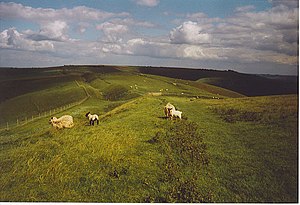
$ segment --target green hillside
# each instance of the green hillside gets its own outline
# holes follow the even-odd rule
[[[84,85],[92,97],[98,100],[100,104],[106,104],[107,100],[113,100],[117,103],[109,103],[108,107],[113,107],[121,103],[117,101],[125,102],[136,97],[151,93],[160,93],[164,95],[198,97],[198,98],[229,97],[239,97],[244,95],[224,89],[206,84],[196,82],[142,74],[125,67],[95,66],[64,66],[60,67],[37,69],[0,69],[0,73],[7,77],[0,80],[0,90],[1,94],[0,101],[0,128],[9,125],[31,118],[72,103],[77,102],[85,98],[86,94],[83,88],[78,86],[75,82],[79,82]]]
[[[12,118],[23,112],[30,115],[38,109],[49,110],[69,103],[81,101],[78,105],[54,113],[58,117],[68,113],[74,117],[75,126],[70,129],[57,130],[48,125],[49,113],[23,125],[0,130],[0,201],[69,202],[226,202],[298,202],[298,95],[288,95],[247,97],[235,92],[203,83],[139,73],[130,67],[113,67],[99,72],[96,67],[80,67],[75,69],[71,67],[61,67],[58,72],[66,76],[76,76],[76,81],[65,80],[61,79],[58,84],[36,89],[4,101],[0,105],[0,114],[5,113]],[[169,101],[179,110],[183,112],[183,119],[165,120],[163,108]],[[99,126],[90,126],[85,116],[88,111],[99,114],[100,122]],[[4,126],[7,119],[1,116]]]
[[[230,70],[222,71],[218,70],[206,69],[197,69],[175,68],[153,67],[139,67],[138,70],[142,73],[146,74],[150,74],[170,77],[178,79],[182,79],[195,81],[207,83],[213,85],[234,91],[242,94],[248,96],[280,95],[285,94],[298,94],[298,76],[289,76],[267,75],[261,75],[249,74],[241,73]]]

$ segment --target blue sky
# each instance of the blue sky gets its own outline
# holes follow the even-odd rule
[[[68,64],[106,64],[129,65],[144,65],[177,67],[210,68],[223,70],[232,69],[237,71],[249,73],[298,74],[298,30],[299,14],[298,1],[294,0],[183,0],[89,0],[74,1],[58,0],[54,1],[36,0],[21,0],[17,1],[0,1],[0,66],[28,67],[49,66]]]

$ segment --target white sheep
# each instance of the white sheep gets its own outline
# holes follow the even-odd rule
[[[169,118],[171,117],[170,110],[176,110],[175,107],[175,106],[168,102],[166,106],[164,108],[164,112],[166,117]]]
[[[49,121],[50,124],[52,124],[52,126],[58,129],[66,128],[70,128],[74,126],[73,119],[73,117],[69,115],[65,115],[57,119],[56,117],[51,117],[51,119]]]
[[[178,118],[182,119],[181,116],[182,112],[174,109],[175,110],[171,109],[173,110],[170,110],[170,113],[172,117],[180,117]]]
[[[89,112],[85,115],[89,120],[90,125],[94,125],[95,120],[96,121],[98,126],[99,123],[99,116],[96,114],[92,114],[94,115],[90,114],[90,112]]]

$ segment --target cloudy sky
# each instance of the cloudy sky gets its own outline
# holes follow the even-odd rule
[[[158,66],[220,69],[225,70],[230,69],[247,73],[292,74],[298,74],[299,18],[299,11],[298,0],[77,0],[17,0],[13,2],[1,0],[0,5],[0,66],[26,67],[51,66],[69,64],[101,64],[124,65],[147,65]]]

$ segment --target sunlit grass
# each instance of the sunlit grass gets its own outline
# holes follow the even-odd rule
[[[79,105],[55,114],[58,117],[67,113],[74,117],[75,126],[70,129],[57,130],[48,125],[49,115],[22,126],[0,131],[0,201],[101,202],[297,202],[298,156],[298,95],[279,96],[228,98],[229,96],[240,97],[236,93],[206,86],[202,84],[193,85],[189,82],[159,77],[128,74],[121,76],[114,74],[108,74],[89,83],[81,81],[91,98]],[[104,99],[103,94],[110,85],[121,85],[129,90],[122,97],[111,100]],[[61,94],[69,99],[85,97],[85,92],[74,83],[61,88]],[[168,120],[164,118],[163,108],[168,102],[174,104],[178,110],[183,111],[183,120]],[[85,116],[88,111],[100,115],[100,125],[90,126]],[[48,108],[51,102],[47,96],[56,96],[57,89],[44,90],[44,109]],[[169,95],[149,96],[148,92],[158,91],[168,89]],[[37,93],[32,93],[27,96],[34,96],[39,100]],[[132,97],[131,93],[138,94]],[[195,96],[204,96],[196,99]],[[216,96],[221,98],[211,98]]]

